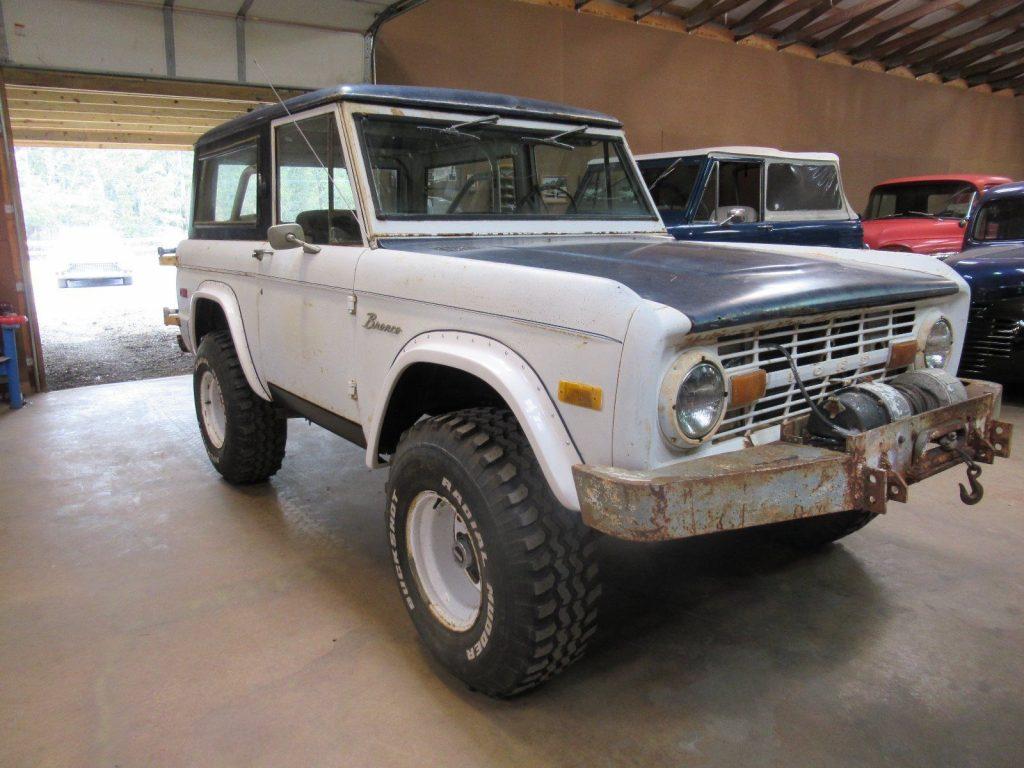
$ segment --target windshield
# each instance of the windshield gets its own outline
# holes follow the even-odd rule
[[[1024,196],[993,201],[985,205],[978,213],[972,232],[972,239],[980,242],[989,241],[1024,240]]]
[[[654,219],[621,139],[590,134],[588,128],[533,130],[500,124],[497,115],[468,121],[443,121],[360,114],[358,123],[372,178],[376,206],[380,218],[467,218]]]
[[[972,185],[956,181],[929,182],[896,184],[876,187],[871,193],[864,219],[874,219],[892,217],[966,218],[969,214],[977,190]]]
[[[684,211],[688,205],[701,168],[703,157],[680,157],[640,161],[639,165],[644,180],[659,210],[668,211]]]

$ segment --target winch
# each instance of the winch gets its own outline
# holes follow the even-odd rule
[[[773,345],[787,360],[793,373],[795,381],[810,409],[806,424],[806,433],[811,442],[839,450],[844,450],[847,439],[892,423],[967,401],[969,393],[961,380],[943,370],[927,368],[905,372],[885,383],[873,381],[848,385],[830,394],[819,404],[811,398],[801,379],[796,365],[789,353],[781,346]],[[960,483],[960,497],[965,504],[972,505],[982,500],[984,489],[978,479],[982,471],[975,458],[958,439],[955,431],[931,438],[942,450],[955,455],[966,464],[970,490]]]

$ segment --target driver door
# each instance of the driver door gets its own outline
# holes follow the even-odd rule
[[[309,253],[302,247],[274,251],[265,246],[260,266],[260,346],[267,384],[287,394],[356,423],[359,418],[354,394],[353,342],[356,318],[351,312],[356,263],[366,249],[358,218],[356,201],[340,136],[336,108],[332,106],[272,123],[273,171],[273,224],[296,223],[302,227],[306,241],[319,247],[319,253]]]
[[[763,162],[751,159],[717,159],[712,162],[703,192],[698,202],[693,223],[688,229],[689,239],[728,242],[764,242],[772,226],[763,222]],[[729,220],[732,211],[740,211],[741,214]]]

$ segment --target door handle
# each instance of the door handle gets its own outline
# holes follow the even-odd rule
[[[268,255],[272,255],[273,251],[274,250],[257,248],[252,253],[252,257],[258,261],[262,262],[263,258]]]

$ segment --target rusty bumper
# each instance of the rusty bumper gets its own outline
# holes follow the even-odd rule
[[[579,465],[573,469],[584,521],[591,527],[620,538],[645,541],[674,539],[849,510],[885,513],[888,501],[907,502],[908,486],[963,462],[965,455],[977,462],[992,464],[995,457],[1008,457],[1013,426],[998,420],[1002,387],[987,382],[967,381],[968,400],[911,417],[850,437],[840,450],[813,444],[804,431],[805,417],[783,423],[781,441],[643,471]]]

